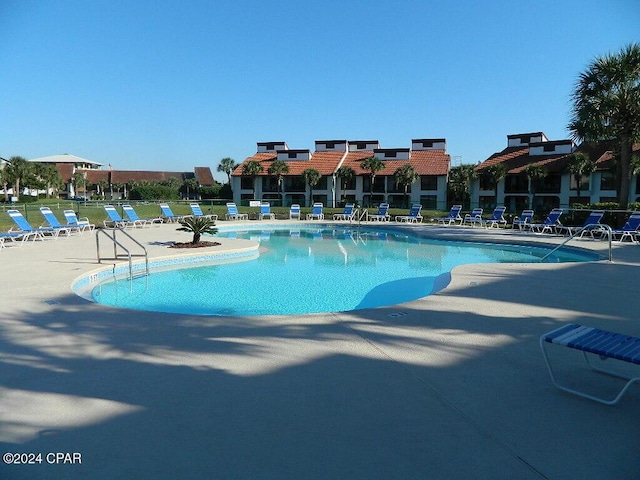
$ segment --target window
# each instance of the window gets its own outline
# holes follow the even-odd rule
[[[528,177],[524,174],[510,174],[505,177],[505,193],[528,193]]]
[[[253,189],[254,184],[252,178],[247,176],[242,176],[241,179],[241,189]]]
[[[270,177],[262,177],[262,191],[265,192],[277,192],[278,190],[278,183],[276,178],[274,177],[268,176]]]
[[[420,177],[420,184],[421,190],[425,190],[438,191],[438,177],[435,175],[424,175]]]
[[[422,142],[422,147],[425,148],[432,148],[434,143],[433,141],[424,141],[426,142]]]
[[[560,193],[561,189],[561,178],[560,174],[550,174],[545,177],[539,181],[534,182],[535,190],[536,193]]]
[[[611,172],[601,172],[600,190],[616,190],[615,181],[615,177],[613,173]]]
[[[555,145],[553,144],[545,144],[543,147],[543,151],[546,152],[554,152],[555,150]]]
[[[590,190],[590,175],[583,175],[581,178],[580,184],[580,188],[581,192],[588,191]],[[574,175],[570,175],[570,190],[577,190],[577,182]]]
[[[385,176],[376,175],[373,187],[374,192],[385,192]],[[368,174],[363,177],[363,189],[366,193],[371,191],[371,178]]]
[[[397,152],[393,151],[389,152],[385,152],[385,155],[384,153],[385,158],[396,158],[397,154]]]
[[[288,152],[288,159],[296,159],[297,157],[297,153],[295,152]]]
[[[494,178],[489,174],[480,174],[479,178],[480,186],[480,190],[493,190],[495,189],[495,185]]]
[[[306,189],[306,184],[301,176],[287,176],[284,180],[284,190],[288,192],[291,191],[297,191],[304,192]]]

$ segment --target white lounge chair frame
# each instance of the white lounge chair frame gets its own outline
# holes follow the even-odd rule
[[[613,405],[619,402],[624,395],[633,384],[640,381],[640,375],[632,376],[596,366],[589,359],[598,356],[602,362],[609,360],[629,363],[640,366],[640,338],[576,324],[569,324],[545,334],[540,337],[540,346],[553,384],[560,390],[607,405]],[[588,366],[595,371],[626,380],[625,384],[616,396],[612,399],[607,399],[580,391],[559,383],[554,373],[547,351],[548,345],[558,345],[581,351]]]

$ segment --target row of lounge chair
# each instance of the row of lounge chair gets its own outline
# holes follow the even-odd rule
[[[556,208],[549,213],[542,223],[533,223],[534,210],[524,210],[520,216],[514,218],[512,225],[514,229],[542,234],[549,233],[574,236],[579,234],[581,238],[587,235],[594,238],[605,236],[608,227],[600,223],[605,214],[603,210],[592,210],[582,225],[578,226],[563,226],[560,220],[563,213],[562,209]],[[488,227],[508,225],[503,216],[506,208],[502,206],[496,207],[489,219],[482,219],[483,208],[478,208],[463,217],[461,215],[462,205],[454,205],[447,216],[433,219],[444,225],[458,224],[463,225],[468,224],[472,226],[478,225]],[[618,230],[612,230],[612,238],[621,242],[627,240],[640,242],[640,211],[635,211],[630,215],[622,228]]]
[[[422,222],[423,217],[420,213],[422,208],[421,204],[413,204],[407,215],[397,215],[394,220],[398,222],[417,223]],[[381,203],[376,212],[377,213],[366,213],[366,221],[377,222],[387,222],[391,220],[388,203]],[[357,210],[354,203],[350,203],[345,205],[343,212],[333,214],[333,220],[337,221],[339,220],[352,221],[356,220]],[[314,203],[312,207],[312,211],[306,216],[307,220],[324,220],[323,203]],[[300,206],[296,204],[291,206],[289,218],[292,219],[296,218],[300,219]]]

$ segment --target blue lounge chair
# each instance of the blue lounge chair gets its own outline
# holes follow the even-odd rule
[[[20,246],[22,246],[26,240],[31,239],[35,242],[36,235],[32,233],[7,232],[5,233],[0,233],[0,249],[5,248],[5,241],[9,240],[13,243],[20,241]]]
[[[163,220],[167,223],[175,223],[180,221],[184,219],[184,216],[180,215],[175,215],[171,208],[168,204],[164,203],[159,205],[161,210]]]
[[[145,225],[149,225],[157,223],[161,223],[163,222],[162,218],[158,217],[154,218],[141,218],[132,206],[127,204],[122,206],[123,211],[125,215],[129,221],[134,223],[141,222],[143,226]]]
[[[421,223],[423,218],[420,213],[421,211],[422,205],[418,203],[412,205],[408,215],[398,215],[395,217],[395,221],[398,222],[417,223]]]
[[[311,213],[307,214],[307,220],[314,220],[312,219],[322,220],[324,219],[323,208],[323,204],[321,203],[314,203],[312,209]]]
[[[379,205],[377,213],[370,215],[367,212],[367,221],[390,221],[390,216],[388,213],[389,207],[389,203],[383,203]]]
[[[355,204],[351,203],[345,205],[342,213],[337,213],[333,215],[333,219],[336,220],[348,220],[350,221],[354,219],[356,210],[355,209]]]
[[[39,239],[41,240],[48,236],[52,238],[57,239],[61,229],[56,229],[49,227],[41,227],[33,228],[20,211],[11,209],[6,212],[14,222],[15,226],[10,229],[8,233],[17,233],[19,234],[33,236],[33,240]]]
[[[128,220],[122,218],[113,205],[104,205],[104,209],[108,216],[103,222],[105,228],[115,228],[138,227],[142,227],[142,222],[135,223]]]
[[[556,228],[559,233],[566,233],[571,236],[576,235],[579,231],[581,239],[587,232],[594,239],[594,232],[601,234],[603,230],[599,227],[601,219],[603,218],[605,212],[602,210],[594,210],[589,215],[582,226],[560,226]]]
[[[462,209],[462,205],[453,205],[450,210],[449,214],[445,217],[436,218],[433,220],[446,225],[450,225],[453,223],[460,222],[461,225],[463,221],[463,217],[459,216]]]
[[[482,225],[488,228],[494,227],[498,228],[501,224],[506,226],[506,221],[503,216],[506,210],[506,206],[500,206],[495,208],[490,218],[482,221]]]
[[[534,212],[533,210],[527,210],[522,210],[522,214],[518,217],[515,217],[513,221],[512,228],[522,230],[529,228],[533,220]]]
[[[197,217],[203,217],[212,219],[213,221],[217,221],[218,219],[218,215],[216,214],[204,214],[202,210],[200,205],[197,203],[193,203],[189,205],[192,212],[192,216]]]
[[[61,224],[55,215],[49,207],[40,207],[40,212],[44,218],[48,225],[42,225],[48,228],[58,229],[60,233],[64,233],[68,236],[74,232],[79,232],[81,231],[80,227],[67,225],[65,226]]]
[[[474,208],[471,213],[464,216],[462,224],[468,224],[475,227],[476,224],[481,225],[482,223],[482,218],[483,208]]]
[[[248,220],[248,214],[240,214],[235,203],[226,203],[227,212],[225,216],[226,220]]]
[[[531,230],[541,234],[547,232],[552,233],[556,233],[558,228],[562,226],[560,222],[560,218],[562,214],[562,210],[556,208],[551,211],[548,215],[544,222],[539,224],[531,224],[530,227]]]
[[[300,221],[301,217],[301,208],[299,204],[292,204],[290,207],[289,215],[289,219],[298,218]]]
[[[629,238],[629,240],[634,241],[638,241],[640,233],[640,211],[634,211],[629,217],[623,227],[619,230],[613,230],[612,233],[614,240],[618,236],[617,241],[623,242],[625,238]]]
[[[95,228],[95,225],[90,223],[87,217],[78,218],[75,211],[71,210],[64,210],[63,214],[65,217],[67,224],[67,226],[79,228],[81,234],[87,230],[92,232]]]
[[[276,219],[275,218],[275,214],[271,212],[270,207],[270,203],[268,202],[261,202],[260,207],[259,216],[259,220],[263,220],[264,218],[268,218],[272,220]]]

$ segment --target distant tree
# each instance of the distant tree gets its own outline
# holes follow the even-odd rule
[[[13,183],[13,188],[14,196],[19,197],[20,195],[21,183],[25,183],[28,182],[29,178],[32,174],[33,170],[33,164],[29,162],[21,156],[13,156],[9,158],[8,163],[5,167],[10,183]]]
[[[507,166],[503,163],[497,163],[487,167],[483,169],[485,174],[491,179],[492,184],[494,187],[494,197],[495,207],[499,206],[498,205],[498,188],[499,182],[505,178],[508,172]]]
[[[103,200],[106,198],[106,191],[110,184],[107,180],[102,179],[97,182],[98,192]]]
[[[224,157],[220,162],[217,168],[217,172],[223,172],[227,175],[228,179],[228,183],[231,184],[230,176],[237,166],[237,165],[233,159],[229,157]]]
[[[468,203],[470,200],[471,183],[473,179],[477,178],[477,173],[475,165],[465,164],[467,165],[459,165],[450,169],[448,180],[448,189],[453,201],[456,201],[462,204]]]
[[[529,180],[529,190],[532,196],[531,201],[531,207],[535,210],[535,198],[536,194],[537,186],[548,174],[547,170],[544,166],[535,164],[529,164],[525,169],[525,173]]]
[[[577,152],[569,158],[566,169],[572,175],[576,182],[576,189],[577,197],[580,198],[581,194],[582,180],[583,176],[589,176],[596,170],[596,166],[595,162],[582,152]]]
[[[309,186],[310,190],[310,203],[313,204],[313,190],[314,186],[318,184],[322,176],[318,170],[313,168],[309,168],[302,172],[302,177],[307,185]]]
[[[572,96],[572,116],[568,127],[576,141],[596,141],[613,139],[619,154],[613,157],[618,165],[616,178],[619,205],[623,209],[627,208],[630,185],[630,166],[633,144],[640,139],[640,42],[626,46],[618,53],[596,58],[580,76]]]
[[[56,166],[52,164],[35,164],[35,175],[40,178],[46,191],[46,198],[50,198],[50,190],[53,190],[55,196],[57,197],[57,191],[63,184],[62,178]]]
[[[72,184],[74,187],[75,196],[79,196],[80,188],[81,184],[83,186],[84,194],[86,198],[86,187],[87,183],[86,178],[86,173],[77,171],[72,174]]]
[[[348,183],[355,177],[355,171],[351,167],[347,166],[342,166],[336,171],[336,175],[340,180],[340,188],[342,196],[343,203],[345,202],[345,198],[344,192],[346,191]]]
[[[219,231],[215,228],[215,221],[209,217],[185,217],[184,219],[179,221],[181,227],[177,228],[178,231],[182,231],[191,232],[193,235],[191,244],[197,244],[200,242],[202,234],[209,234],[214,235]]]
[[[188,178],[183,182],[183,186],[182,188],[185,193],[185,198],[190,199],[192,195],[197,198],[199,186],[198,181],[194,178]]]
[[[256,180],[259,175],[264,169],[260,162],[253,160],[244,163],[242,167],[242,175],[245,176],[250,177],[252,180],[253,197],[255,200],[256,194]]]
[[[384,169],[385,167],[384,163],[374,155],[363,160],[360,165],[361,169],[369,171],[370,181],[370,197],[369,202],[372,203],[375,178],[378,172]]]
[[[397,168],[394,174],[396,185],[403,186],[404,193],[405,205],[408,206],[408,190],[411,184],[415,183],[419,179],[419,175],[416,173],[414,168],[409,163]]]
[[[284,205],[284,191],[283,187],[284,181],[284,175],[290,172],[289,167],[285,161],[281,160],[274,160],[270,166],[267,171],[269,175],[276,178],[278,191],[281,197],[281,204]]]
[[[6,168],[0,168],[0,187],[1,185],[4,192],[4,202],[8,202],[9,199],[8,194],[9,184],[10,182],[8,172]]]

